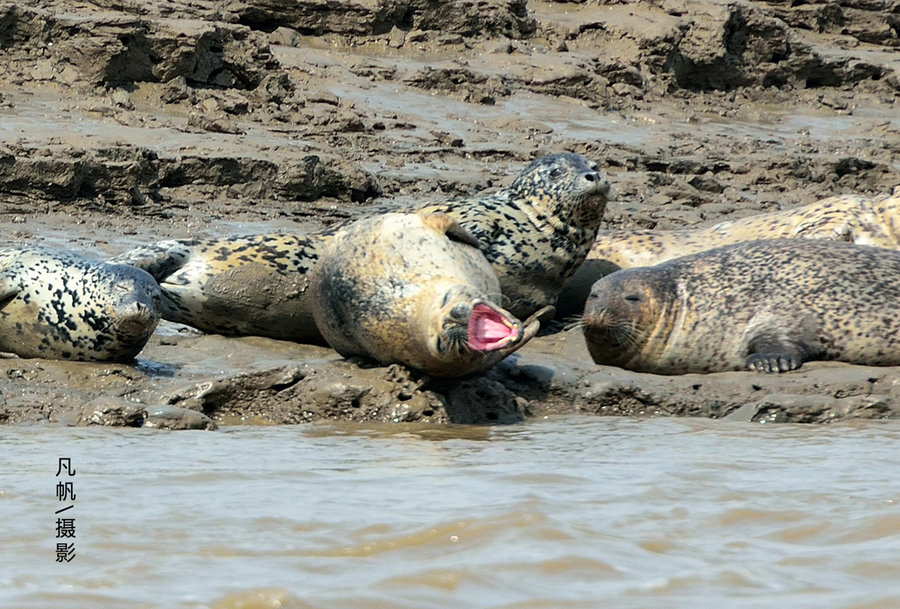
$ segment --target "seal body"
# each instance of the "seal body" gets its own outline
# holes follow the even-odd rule
[[[479,240],[485,256],[492,265],[499,279],[505,306],[516,316],[525,317],[548,305],[555,305],[559,292],[585,259],[595,239],[608,199],[610,186],[593,161],[581,155],[570,153],[545,155],[529,164],[509,187],[493,193],[420,207],[421,211],[446,213]]]
[[[264,234],[253,236],[215,239],[171,240],[140,247],[113,258],[111,262],[130,264],[149,272],[159,283],[162,290],[162,315],[164,319],[189,325],[206,332],[227,335],[255,335],[302,342],[322,340],[315,325],[308,290],[309,276],[329,235],[304,235]]]
[[[134,358],[146,343],[159,321],[160,291],[156,281],[148,274],[131,266],[111,264],[66,251],[39,247],[0,247],[0,351],[9,352],[27,358],[35,357],[84,361],[126,361]]]
[[[860,245],[822,240],[787,239],[745,242],[671,260],[652,267],[622,269],[595,282],[584,309],[583,330],[593,361],[637,371],[667,374],[722,371],[748,368],[769,372],[793,370],[809,360],[835,360],[864,365],[900,365],[900,315],[896,314],[900,295],[900,252]]]
[[[835,196],[793,209],[750,216],[700,228],[664,231],[646,230],[622,230],[599,234],[584,263],[561,293],[557,309],[560,315],[579,313],[594,281],[618,269],[654,265],[667,260],[734,243],[763,239],[797,238],[834,240],[900,250],[900,191],[892,196],[878,199],[852,195]]]
[[[499,296],[499,283],[491,266],[479,250],[473,237],[445,214],[391,213],[360,220],[338,231],[325,248],[311,278],[315,320],[327,342],[343,356],[364,356],[385,364],[400,363],[436,376],[458,377],[486,370],[530,340],[540,327],[536,318],[523,323],[492,302]]]

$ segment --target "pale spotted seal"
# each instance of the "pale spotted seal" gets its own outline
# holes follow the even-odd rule
[[[618,270],[595,283],[584,309],[583,330],[593,361],[637,371],[666,374],[701,373],[749,368],[768,372],[793,370],[809,360],[834,360],[867,365],[900,365],[900,252],[867,246],[822,240],[783,239],[746,242],[674,259],[655,266]]]
[[[110,260],[119,263],[131,264],[148,272],[158,280],[163,292],[161,312],[164,319],[189,325],[207,332],[228,335],[256,335],[301,342],[321,341],[321,336],[315,325],[308,293],[308,274],[315,265],[321,249],[329,237],[325,234],[313,235],[264,234],[244,237],[164,241],[134,249]]]
[[[163,290],[163,317],[208,332],[229,335],[258,335],[302,342],[323,340],[314,322],[307,275],[313,269],[330,233],[303,235],[266,234],[244,237],[165,241],[140,247],[113,258],[111,262],[131,264],[147,271],[158,280]],[[426,206],[425,210],[447,212],[476,237],[500,280],[503,301],[514,315],[525,318],[545,306],[554,304],[559,289],[581,263],[595,237],[605,207],[610,187],[593,162],[581,155],[564,153],[545,156],[529,164],[509,187],[493,193]]]
[[[419,210],[447,213],[480,241],[485,256],[493,266],[498,277],[506,306],[514,315],[525,317],[547,305],[555,305],[559,292],[585,259],[595,239],[608,199],[610,186],[593,161],[579,154],[560,153],[543,156],[529,164],[510,186],[493,193],[424,206]]]
[[[584,263],[561,293],[557,310],[560,317],[579,313],[593,283],[601,277],[618,269],[653,265],[674,258],[734,243],[762,239],[796,238],[836,240],[893,249],[900,249],[900,189],[892,196],[872,199],[864,196],[846,195],[831,197],[800,207],[772,213],[759,214],[700,228],[664,231],[660,230],[620,230],[599,234]]]
[[[145,272],[127,265],[114,265],[70,252],[41,247],[2,247],[0,251],[0,351],[13,353],[21,357],[89,361],[126,361],[134,358],[146,343],[159,321],[160,290],[153,278]]]
[[[315,320],[327,342],[343,356],[365,356],[383,364],[400,363],[435,376],[458,377],[485,370],[519,348],[534,336],[540,325],[535,317],[523,323],[491,301],[499,296],[499,283],[490,265],[477,247],[477,241],[445,214],[390,213],[360,220],[338,231],[325,248],[311,276],[310,290],[313,297]]]

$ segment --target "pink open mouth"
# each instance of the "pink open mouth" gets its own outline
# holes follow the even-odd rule
[[[518,341],[521,337],[521,331],[518,323],[488,304],[484,303],[476,303],[468,323],[468,344],[471,349],[486,352],[496,350]]]

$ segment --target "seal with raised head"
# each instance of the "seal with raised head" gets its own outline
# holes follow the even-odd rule
[[[561,292],[557,312],[561,316],[580,313],[593,283],[605,275],[619,269],[654,265],[670,259],[740,242],[762,239],[794,238],[834,240],[900,250],[900,188],[892,196],[876,198],[854,195],[834,196],[792,209],[749,216],[699,228],[672,230],[622,230],[600,233],[583,264]]]
[[[161,308],[163,319],[189,325],[206,332],[227,335],[255,335],[302,342],[322,340],[314,321],[308,291],[309,276],[329,235],[325,234],[298,235],[262,234],[248,237],[170,240],[140,247],[113,258],[109,262],[130,264],[149,272],[159,283],[163,293]]]
[[[619,270],[595,282],[583,311],[583,332],[593,361],[637,371],[665,374],[702,373],[749,368],[772,373],[796,369],[809,360],[833,360],[866,365],[900,365],[900,252],[867,246],[822,240],[784,239],[746,242],[678,258],[654,266]]]
[[[509,187],[487,194],[419,207],[420,211],[447,213],[480,242],[485,256],[492,265],[499,279],[506,307],[516,316],[525,317],[548,305],[555,305],[559,292],[583,262],[593,244],[605,210],[610,190],[609,182],[600,174],[597,164],[584,156],[572,153],[558,153],[540,157],[528,165]]]
[[[486,370],[530,340],[541,326],[535,315],[524,323],[492,302],[499,297],[499,283],[490,264],[479,250],[477,241],[446,214],[412,213],[391,213],[358,221],[338,231],[325,248],[309,280],[316,323],[329,344],[343,356],[364,356],[384,364],[399,363],[435,376],[458,377]]]
[[[126,361],[134,358],[146,343],[159,321],[160,290],[155,280],[148,274],[131,266],[111,264],[67,251],[40,247],[0,247],[0,350],[28,358],[62,359],[80,361]]]

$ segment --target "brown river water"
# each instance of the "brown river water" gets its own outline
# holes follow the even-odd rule
[[[130,429],[35,427],[0,428],[6,459],[0,474],[0,566],[0,606],[15,608],[458,608],[739,608],[892,609],[900,606],[900,471],[898,422],[841,423],[829,426],[766,425],[690,419],[630,419],[574,416],[553,418],[507,427],[309,426],[234,427],[218,432],[154,432]],[[71,517],[75,538],[56,539],[57,518]],[[56,562],[59,541],[74,543],[71,562]],[[69,481],[76,497],[57,498],[57,483]],[[74,475],[59,470],[59,458],[69,458]]]

